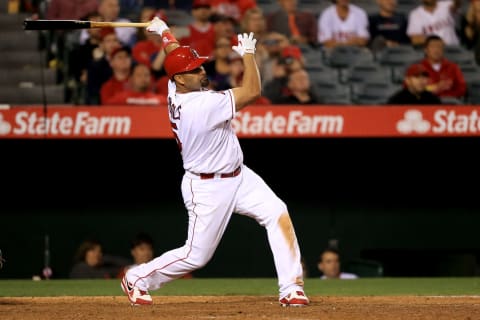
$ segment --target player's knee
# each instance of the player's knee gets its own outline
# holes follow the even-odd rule
[[[188,263],[191,267],[192,270],[199,269],[203,267],[208,263],[212,256],[213,255],[207,255],[202,254],[194,256],[193,256],[188,259]]]

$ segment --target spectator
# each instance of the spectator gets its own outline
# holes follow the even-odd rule
[[[309,12],[302,12],[297,9],[297,0],[279,0],[280,9],[268,15],[267,16],[267,30],[280,33],[288,37],[290,42],[293,44],[307,44],[313,46],[317,45],[317,32],[316,19],[313,13]]]
[[[150,261],[153,259],[154,254],[153,239],[148,234],[144,233],[138,233],[131,242],[130,251],[133,261],[133,263],[125,266],[117,276],[117,278],[122,278],[127,270],[131,268]]]
[[[253,8],[257,6],[256,0],[209,0],[215,13],[232,18],[238,23],[240,22],[243,17],[244,13],[249,9]]]
[[[273,63],[274,73],[273,78],[266,83],[263,91],[265,96],[274,103],[283,97],[290,95],[290,91],[288,87],[288,77],[290,73],[304,69],[304,61],[299,48],[291,45],[284,47],[281,51],[281,56]]]
[[[229,54],[233,51],[231,42],[230,38],[225,37],[221,37],[216,41],[216,45],[214,53],[212,59],[204,63],[204,68],[206,72],[210,82],[210,88],[214,90],[225,90],[230,88],[229,79],[228,81],[230,69],[228,58]]]
[[[77,20],[84,19],[89,13],[97,11],[98,5],[98,0],[51,0],[48,4],[46,15],[46,19],[53,20]]]
[[[148,22],[155,16],[157,12],[161,12],[159,9],[158,11],[153,7],[143,7],[140,12],[138,18],[140,22]],[[136,35],[136,43],[143,40],[146,40],[147,37],[146,37],[148,33],[145,28],[138,28]]]
[[[456,63],[448,60],[444,57],[444,42],[440,36],[434,35],[426,37],[425,46],[425,57],[421,62],[428,71],[430,80],[427,89],[440,97],[453,97],[459,99],[463,98],[466,93],[467,86],[464,77],[460,68]]]
[[[119,17],[120,7],[119,0],[99,0],[98,11],[102,17],[103,21],[110,22],[130,22],[130,20],[125,18]],[[137,29],[132,27],[117,27],[115,29],[118,39],[122,44],[127,46],[132,47],[136,41],[136,37]],[[80,43],[84,43],[88,36],[87,30],[85,28],[80,36]]]
[[[261,62],[258,66],[260,71],[261,76],[265,85],[276,77],[280,77],[285,75],[284,70],[285,68],[278,63],[282,55],[282,51],[285,47],[290,46],[290,42],[286,36],[277,32],[269,32],[267,34],[262,42],[263,46],[265,49],[265,54],[261,58]]]
[[[125,90],[128,86],[128,81],[132,66],[132,61],[130,48],[127,46],[123,46],[117,48],[111,53],[109,62],[112,70],[112,75],[109,80],[102,84],[100,92],[100,98],[101,104],[105,104],[118,92]]]
[[[267,35],[266,19],[261,8],[260,7],[256,7],[246,11],[242,20],[240,24],[240,32],[249,34],[250,32],[254,32],[254,36],[257,40],[256,52],[255,56],[257,63],[258,68],[261,70],[262,68],[262,61],[269,55],[265,47],[264,42]]]
[[[367,45],[370,37],[368,26],[368,17],[366,11],[362,8],[356,5],[350,3],[350,0],[336,0],[335,4],[331,5],[322,11],[318,20],[318,42],[322,44],[327,48],[331,48],[342,45],[357,46],[363,47]]]
[[[410,44],[410,40],[406,33],[408,21],[404,13],[396,12],[397,0],[377,0],[377,2],[379,9],[378,13],[373,14],[369,16],[370,49],[373,51],[377,51],[382,49],[385,47],[391,47]]]
[[[472,0],[469,4],[466,13],[462,16],[461,23],[461,32],[462,44],[467,48],[474,51],[476,63],[480,66],[480,0]]]
[[[154,84],[152,80],[151,71],[149,67],[143,64],[136,64],[133,68],[126,87],[125,89],[118,91],[112,96],[105,101],[104,105],[133,105],[156,106],[167,105],[167,97],[164,95],[158,94],[154,92]]]
[[[440,36],[446,45],[459,45],[460,43],[457,35],[455,15],[460,6],[461,0],[444,0],[440,1],[434,0],[422,0],[422,4],[410,12],[408,20],[407,35],[411,38],[411,43],[415,46],[421,46],[425,44],[426,37],[433,34]]]
[[[303,105],[312,104],[320,104],[321,100],[315,93],[311,85],[309,74],[303,68],[290,72],[287,77],[287,82],[286,86],[288,90],[287,94],[276,99],[273,102],[277,104],[299,104]]]
[[[429,74],[426,68],[421,64],[417,63],[410,66],[407,70],[405,76],[403,88],[397,92],[388,99],[387,104],[392,105],[437,105],[441,104],[440,98],[426,89],[429,79]]]
[[[74,82],[72,95],[73,93],[75,102],[81,104],[85,103],[85,89],[87,81],[87,72],[89,65],[96,59],[95,55],[102,54],[99,48],[102,38],[102,28],[91,28],[87,30],[89,36],[87,40],[84,44],[75,47],[69,52],[68,65],[68,72],[69,76]],[[96,11],[87,16],[87,20],[92,21],[101,21],[101,17]]]
[[[319,270],[322,274],[321,279],[356,279],[359,277],[355,274],[351,273],[341,272],[341,265],[339,252],[336,249],[328,248],[321,253],[319,261],[317,266]]]
[[[194,20],[188,25],[189,35],[179,39],[182,45],[188,45],[195,49],[200,55],[205,56],[211,55],[215,47],[215,32],[214,25],[210,20],[212,13],[210,2],[209,0],[193,0],[191,14]]]
[[[87,69],[87,84],[85,102],[89,105],[100,104],[100,91],[101,87],[112,75],[112,69],[109,62],[110,56],[114,49],[120,46],[117,36],[113,28],[101,28],[100,35],[101,41],[98,48],[93,51],[93,60]]]
[[[238,24],[236,20],[230,17],[214,14],[210,17],[210,21],[214,22],[215,40],[217,40],[222,37],[226,37],[231,39],[232,46],[237,44],[237,35],[236,31],[238,27]]]
[[[115,278],[121,269],[122,269],[129,263],[128,260],[123,258],[104,254],[103,251],[102,245],[97,239],[87,239],[80,244],[75,255],[75,261],[69,276],[73,279],[92,279],[97,278],[108,279]]]

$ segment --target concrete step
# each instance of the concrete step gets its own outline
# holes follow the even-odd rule
[[[12,69],[13,68],[25,68],[23,69],[31,68],[46,67],[46,61],[45,52],[39,51],[11,50],[13,51],[6,51],[2,52],[2,57],[0,60],[0,68]]]
[[[0,52],[3,56],[4,51],[17,49],[18,50],[29,50],[34,51],[38,50],[39,46],[40,34],[36,31],[25,31],[21,29],[17,30],[0,30],[0,38],[2,39],[0,42]]]
[[[13,70],[8,68],[0,68],[0,86],[9,85],[28,85],[26,84],[41,85],[43,81],[44,85],[52,85],[56,84],[56,70],[50,69],[42,69],[38,67],[34,68],[18,69]]]
[[[1,12],[0,10],[0,30],[2,30],[2,32],[6,30],[24,30],[23,27],[23,23],[25,19],[29,18],[30,14],[23,13],[15,14],[9,14],[2,10]]]
[[[46,103],[49,104],[60,104],[64,103],[64,85],[47,85],[44,89],[40,86],[27,87],[9,86],[0,86],[0,104],[43,104],[43,92],[45,89]]]

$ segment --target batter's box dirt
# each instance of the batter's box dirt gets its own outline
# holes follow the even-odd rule
[[[404,320],[452,320],[456,319],[467,320],[480,319],[480,297],[418,297],[408,296],[386,297],[338,297],[318,296],[310,297],[311,306],[296,308],[279,306],[274,296],[165,296],[153,296],[154,305],[145,307],[131,307],[125,297],[115,296],[113,297],[48,297],[0,298],[0,320],[7,320],[131,320],[135,319],[150,320],[216,319],[271,320],[283,319],[306,320],[375,320],[379,319]]]

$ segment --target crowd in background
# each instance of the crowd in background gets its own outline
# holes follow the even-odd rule
[[[253,32],[257,41],[256,57],[262,79],[263,95],[255,104],[308,104],[337,103],[324,95],[317,85],[320,81],[317,76],[325,66],[336,68],[329,63],[330,57],[337,57],[339,50],[352,47],[367,52],[374,58],[359,65],[376,64],[375,58],[389,48],[409,47],[417,52],[420,59],[405,62],[401,69],[402,75],[397,80],[389,97],[384,97],[384,103],[431,103],[430,94],[438,98],[439,103],[451,101],[466,103],[468,95],[468,82],[463,73],[463,66],[476,67],[480,62],[480,0],[472,0],[465,4],[458,0],[421,0],[408,12],[398,10],[397,0],[368,0],[375,10],[365,8],[368,1],[338,0],[332,3],[322,0],[323,9],[318,12],[302,10],[302,0],[195,0],[191,1],[129,0],[53,0],[36,2],[26,0],[37,18],[56,19],[79,19],[97,21],[150,21],[156,16],[167,21],[180,44],[192,46],[199,54],[211,57],[204,67],[210,80],[210,89],[223,90],[240,85],[243,69],[242,59],[230,48],[237,42],[236,34],[240,32]],[[145,28],[130,28],[122,27],[85,29],[80,31],[55,31],[48,35],[50,65],[61,66],[60,81],[64,82],[68,90],[67,103],[94,105],[165,105],[168,79],[163,69],[164,56],[160,36],[146,32]],[[445,50],[454,46],[472,52],[472,59],[464,63],[447,58]],[[350,85],[348,72],[337,67],[338,82]],[[411,77],[425,78],[420,89],[411,91]],[[405,88],[412,96],[399,100],[395,97]],[[421,72],[408,72],[408,68],[418,64],[423,65]],[[268,11],[262,9],[267,2],[271,5]],[[353,62],[346,67],[355,67]]]

